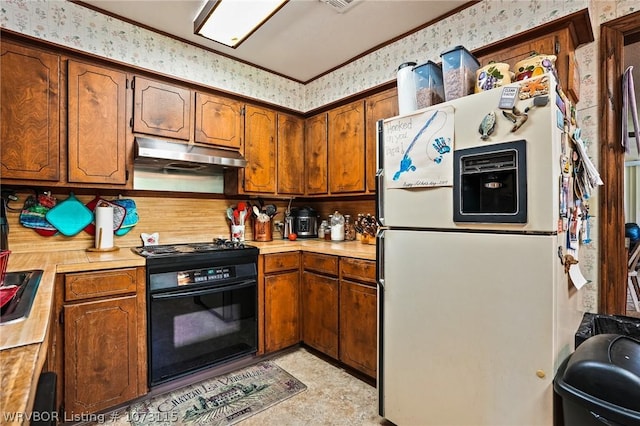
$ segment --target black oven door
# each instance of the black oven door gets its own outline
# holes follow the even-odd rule
[[[151,293],[150,300],[148,324],[149,330],[149,385],[153,386],[184,375],[228,360],[255,353],[257,349],[257,284],[254,278],[241,282],[225,285],[215,284],[187,289],[183,288],[175,290]]]

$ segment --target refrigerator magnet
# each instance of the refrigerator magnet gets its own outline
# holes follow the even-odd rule
[[[557,110],[556,113],[556,124],[559,129],[564,131],[564,116],[561,111]]]
[[[503,87],[501,95],[499,102],[499,108],[504,109],[511,110],[515,105],[518,98],[519,86],[507,86]]]

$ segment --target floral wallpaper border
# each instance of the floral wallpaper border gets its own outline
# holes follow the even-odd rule
[[[301,111],[304,111],[305,87],[301,84],[194,46],[102,14],[79,5],[62,0],[2,0],[0,4],[0,26],[21,33],[85,52],[202,84]]]
[[[300,111],[305,112],[393,80],[398,65],[409,60],[421,63],[430,60],[439,61],[439,53],[456,45],[463,45],[471,50],[587,7],[587,0],[486,0],[365,56],[331,73],[305,85],[210,52],[63,0],[2,0],[0,10],[0,26],[21,33],[82,51],[177,77]]]

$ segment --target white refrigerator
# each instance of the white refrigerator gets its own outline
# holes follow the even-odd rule
[[[570,116],[556,90],[555,78],[545,74],[537,84],[522,82],[453,100],[408,115],[382,120],[378,125],[378,185],[376,209],[381,226],[377,241],[379,316],[378,369],[379,413],[396,425],[491,425],[528,426],[553,424],[553,378],[559,364],[574,350],[574,336],[582,317],[577,304],[577,290],[571,285],[564,270],[563,257],[572,243],[565,230],[570,221],[567,216],[575,196],[566,186],[567,158],[571,156],[570,143],[563,130],[564,119]]]

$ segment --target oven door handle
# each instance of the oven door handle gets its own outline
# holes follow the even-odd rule
[[[202,289],[198,289],[181,292],[166,292],[154,294],[151,294],[151,298],[156,300],[183,297],[193,297],[225,291],[231,291],[251,286],[257,284],[256,280],[252,279],[229,285],[223,286],[212,286]]]

